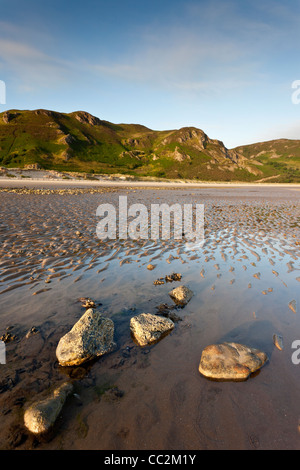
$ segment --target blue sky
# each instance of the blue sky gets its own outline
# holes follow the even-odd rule
[[[117,123],[139,123],[157,130],[194,126],[203,129],[210,137],[222,140],[227,147],[282,137],[300,139],[300,106],[292,103],[292,82],[300,79],[300,2],[296,0],[230,0],[159,0],[88,0],[82,1],[42,0],[0,0],[0,79],[6,82],[6,105],[0,105],[0,111],[7,109],[32,109],[43,108],[66,112],[85,110],[102,119]]]

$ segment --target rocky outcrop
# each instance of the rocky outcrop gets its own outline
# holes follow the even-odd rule
[[[97,311],[90,308],[83,315],[68,333],[61,338],[56,349],[56,354],[59,364],[63,366],[75,366],[92,359],[110,352],[115,348],[114,337],[114,325],[113,321]]]
[[[180,286],[176,288],[169,292],[169,295],[176,304],[179,305],[183,306],[187,304],[191,299],[193,295],[193,293],[188,287],[184,286]]]
[[[196,149],[200,151],[204,150],[209,140],[208,136],[200,129],[189,127],[185,127],[178,130],[171,132],[162,142],[163,145],[167,145],[171,143],[176,142],[183,144],[189,145]]]
[[[68,148],[68,149],[62,152],[61,152],[60,156],[63,160],[67,162],[68,161],[73,157],[73,153],[72,149]]]
[[[132,318],[130,322],[130,330],[134,340],[138,345],[143,346],[157,342],[174,328],[174,322],[170,319],[148,313],[143,313]]]
[[[33,164],[28,164],[24,166],[24,169],[29,170],[40,170],[42,168],[40,164],[36,163],[31,163]]]
[[[179,149],[177,145],[173,154],[174,161],[175,160],[181,162],[182,162],[186,160],[190,161],[191,159],[191,157],[182,151],[180,150]]]
[[[54,118],[57,117],[61,116],[61,113],[58,113],[54,111],[43,109],[38,109],[33,112],[37,115],[43,115]]]
[[[138,159],[136,160],[141,160],[145,155],[145,153],[143,151],[139,150],[132,150],[128,151],[124,151],[120,153],[120,158],[128,157]]]
[[[70,134],[67,134],[63,136],[59,139],[60,144],[61,143],[63,143],[69,145],[75,142],[76,142],[76,138]]]
[[[203,350],[199,366],[199,372],[206,377],[217,380],[236,380],[234,381],[246,380],[250,374],[256,371],[262,367],[268,359],[265,353],[256,349],[241,344],[230,342],[226,343],[209,345]]]
[[[77,120],[82,123],[87,124],[94,126],[101,124],[101,120],[87,112],[81,111],[77,111],[74,116]]]
[[[54,391],[50,396],[42,400],[36,402],[27,408],[24,414],[24,424],[29,431],[35,434],[43,434],[48,432],[53,426],[62,410],[67,398],[73,392],[73,384],[66,382],[61,385],[57,388]]]
[[[4,123],[7,124],[15,117],[15,114],[11,113],[7,111],[7,112],[4,113],[2,117]]]

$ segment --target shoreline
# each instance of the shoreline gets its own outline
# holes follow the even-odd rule
[[[36,187],[45,187],[49,188],[56,185],[61,188],[88,187],[92,188],[99,187],[138,187],[163,189],[166,188],[178,188],[182,189],[187,188],[242,188],[242,187],[249,188],[283,188],[300,190],[300,183],[259,183],[237,182],[206,182],[202,181],[196,182],[188,182],[184,181],[180,182],[176,181],[172,182],[168,181],[141,181],[113,179],[111,180],[92,180],[70,179],[67,180],[58,178],[57,179],[33,178],[18,178],[0,177],[0,188],[17,188]]]
[[[99,173],[95,174],[50,170],[46,170],[35,168],[19,168],[0,168],[0,188],[5,188],[52,189],[62,189],[81,188],[92,189],[104,187],[111,188],[126,188],[130,187],[135,188],[175,189],[200,188],[283,188],[300,190],[300,183],[275,183],[264,180],[253,182],[233,181],[207,181],[183,179],[158,179],[151,177],[135,177],[131,175],[125,175],[116,173],[109,175]]]

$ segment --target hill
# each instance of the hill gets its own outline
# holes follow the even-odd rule
[[[0,113],[0,165],[8,168],[34,165],[44,169],[52,169],[62,171],[78,171],[94,173],[110,174],[114,173],[157,177],[195,179],[210,181],[252,181],[276,175],[280,171],[281,182],[287,177],[293,181],[300,181],[299,164],[300,144],[295,144],[292,157],[286,152],[275,161],[269,150],[257,149],[252,146],[246,146],[228,150],[221,141],[209,138],[203,131],[194,127],[185,127],[178,130],[156,131],[137,124],[114,124],[96,117],[84,111],[79,111],[67,114],[41,109],[32,111],[11,110]],[[280,168],[273,163],[280,163]]]
[[[280,139],[268,141],[242,146],[235,148],[235,151],[244,156],[249,161],[262,171],[264,178],[274,182],[300,182],[300,140]]]

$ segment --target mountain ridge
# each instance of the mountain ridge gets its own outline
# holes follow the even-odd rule
[[[270,177],[279,182],[300,182],[300,166],[298,161],[300,156],[300,141],[283,140],[287,147],[283,153],[282,145],[264,143],[252,144],[229,149],[219,140],[210,138],[203,130],[190,126],[172,130],[156,131],[140,124],[115,124],[97,117],[85,111],[76,111],[69,113],[63,113],[46,109],[24,110],[11,109],[0,113],[0,165],[8,168],[35,165],[43,169],[52,169],[62,171],[77,171],[108,174],[114,173],[175,179],[181,178],[186,179],[229,181],[254,181]],[[288,151],[293,148],[293,155]]]

